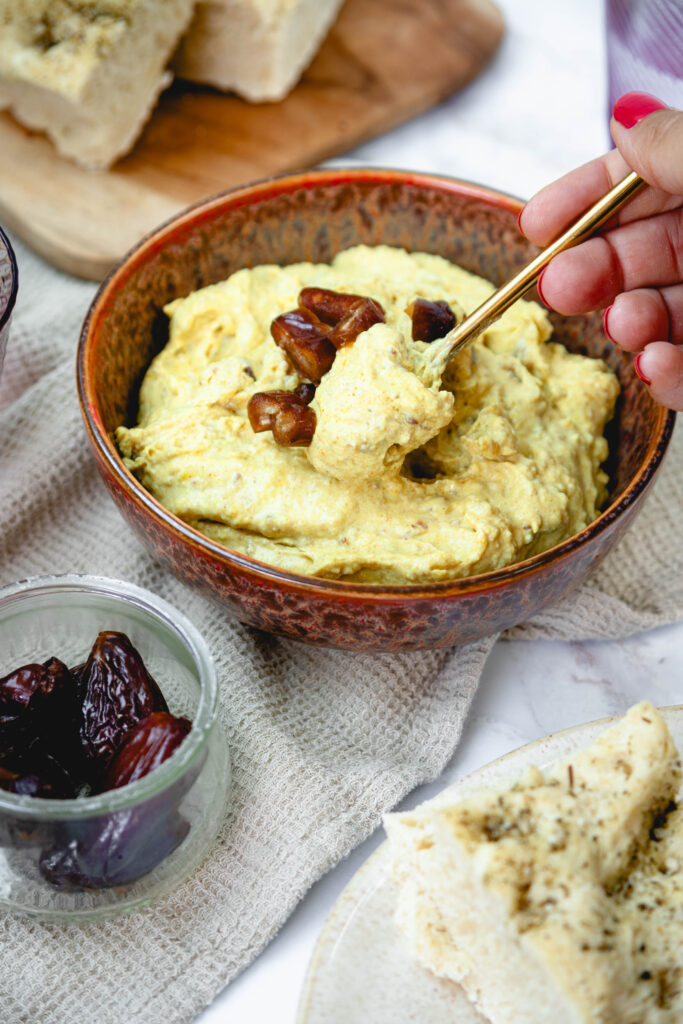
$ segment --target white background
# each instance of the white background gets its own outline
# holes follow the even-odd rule
[[[507,34],[494,61],[475,82],[445,104],[349,154],[348,160],[340,161],[440,172],[480,183],[526,198],[562,173],[604,151],[609,143],[603,10],[601,0],[498,0],[507,22]],[[402,806],[412,807],[461,776],[528,741],[569,726],[624,711],[631,704],[646,696],[659,706],[682,702],[683,625],[650,632],[621,643],[499,642],[488,661],[456,755],[440,779],[411,793]],[[266,951],[197,1018],[197,1024],[294,1024],[298,999],[313,948],[325,920],[343,887],[384,838],[381,829],[315,885]]]

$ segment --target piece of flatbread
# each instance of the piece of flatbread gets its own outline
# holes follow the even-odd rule
[[[172,78],[166,67],[178,41],[188,25],[194,9],[194,0],[0,0],[0,109],[8,108],[19,121],[31,128],[45,131],[61,153],[90,169],[107,168],[132,147],[162,91]]]
[[[385,822],[391,848],[391,874],[398,887],[397,920],[419,961],[435,973],[457,981],[493,1024],[681,1024],[683,1009],[683,813],[674,805],[681,777],[679,756],[664,720],[650,704],[643,701],[587,748],[543,771],[535,768],[507,788],[483,789],[449,806],[436,802],[412,812],[388,815]]]
[[[317,51],[341,7],[342,0],[199,0],[195,16],[174,60],[174,68],[181,77],[213,85],[219,89],[233,91],[252,101],[278,101],[291,90]]]

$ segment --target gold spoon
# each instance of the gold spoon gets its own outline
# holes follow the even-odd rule
[[[555,255],[583,241],[602,225],[631,198],[647,184],[636,172],[631,172],[610,190],[509,281],[494,292],[478,307],[442,338],[432,344],[423,359],[431,371],[441,372],[451,356],[463,349],[494,322],[537,281],[542,271]]]

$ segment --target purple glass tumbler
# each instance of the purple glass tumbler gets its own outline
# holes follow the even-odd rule
[[[607,40],[609,117],[618,97],[626,92],[639,91],[650,93],[670,106],[683,108],[683,0],[606,0],[606,34]]]

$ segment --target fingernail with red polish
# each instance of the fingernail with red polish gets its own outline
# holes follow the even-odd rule
[[[639,378],[647,385],[651,385],[651,380],[641,371],[640,364],[642,357],[644,353],[641,352],[636,355],[634,359],[634,368]]]
[[[608,316],[613,306],[609,305],[605,310],[603,314],[602,323],[603,332],[610,341],[614,342],[614,339],[611,335],[608,328]]]
[[[538,294],[541,300],[548,309],[552,308],[545,298],[542,291],[542,282],[547,268],[544,268],[539,277],[536,285]]]
[[[634,91],[622,95],[616,102],[613,109],[613,117],[624,127],[631,128],[646,116],[658,110],[665,109],[667,105],[655,97],[647,93]]]

